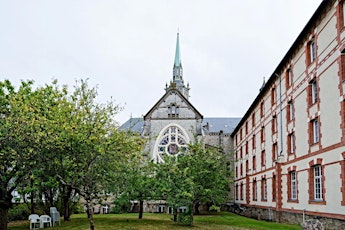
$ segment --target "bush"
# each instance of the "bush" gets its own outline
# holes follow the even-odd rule
[[[28,216],[30,215],[30,211],[28,206],[26,205],[28,204],[16,204],[11,208],[9,209],[8,218],[9,221],[18,220],[27,220]]]
[[[193,223],[193,216],[191,211],[187,211],[185,212],[179,213],[177,217],[177,222],[181,224],[191,226]]]

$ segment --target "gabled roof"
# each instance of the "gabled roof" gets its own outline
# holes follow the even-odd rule
[[[176,86],[171,85],[166,91],[166,92],[158,101],[149,111],[144,117],[144,119],[145,121],[162,102],[163,104],[164,99],[166,99],[169,95],[172,92],[176,93],[190,108],[194,111],[197,116],[196,118],[198,119],[202,119],[203,117],[201,113],[190,103],[176,87]]]

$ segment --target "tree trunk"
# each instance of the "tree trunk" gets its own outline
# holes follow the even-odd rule
[[[90,226],[90,230],[94,230],[94,226],[93,211],[93,204],[92,206],[91,201],[87,201],[88,205],[87,203],[88,209],[88,213]]]
[[[193,204],[193,214],[197,215],[201,213],[199,211],[200,203],[199,201],[198,201],[194,201]]]
[[[31,194],[31,209],[30,207],[31,214],[34,214],[35,212],[35,208],[34,195],[34,191],[32,191]]]
[[[141,198],[139,201],[139,219],[142,219],[143,215],[143,201]]]
[[[12,205],[12,195],[10,192],[6,191],[3,193],[0,192],[0,229],[3,230],[7,230],[8,218],[8,213],[9,209]]]
[[[173,208],[173,221],[176,222],[177,220],[177,208]]]
[[[6,206],[8,205],[4,205],[0,204],[0,229],[3,230],[7,230],[8,218],[8,213],[9,207]]]
[[[69,221],[70,219],[70,214],[71,216],[70,209],[70,198],[72,190],[69,186],[66,186],[64,190],[65,190],[63,196],[63,205],[64,215],[63,213],[64,217],[64,221]]]

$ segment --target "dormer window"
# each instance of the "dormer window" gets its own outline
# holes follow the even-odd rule
[[[170,118],[174,118],[179,116],[179,107],[174,104],[171,104],[168,108],[168,117]]]

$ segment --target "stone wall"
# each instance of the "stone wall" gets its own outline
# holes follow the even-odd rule
[[[246,207],[245,210],[237,214],[239,214],[248,217],[261,220],[273,221],[282,223],[295,224],[302,224],[303,222],[303,213],[282,212],[284,211],[279,212],[273,209],[267,209],[256,207]],[[337,219],[323,217],[310,215],[304,215],[304,220],[317,219],[321,222],[325,229],[334,230],[345,229],[345,220],[341,220]]]

